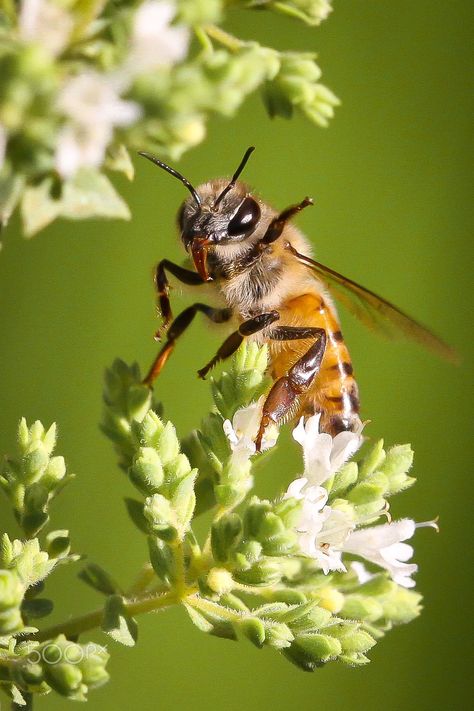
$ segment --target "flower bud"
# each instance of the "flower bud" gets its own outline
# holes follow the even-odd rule
[[[140,491],[146,495],[152,494],[158,491],[164,480],[163,468],[160,456],[154,448],[150,447],[140,447],[131,467],[129,471],[130,478],[132,482]]]
[[[222,595],[231,591],[235,585],[231,573],[227,570],[223,568],[219,568],[213,567],[209,572],[207,576],[207,585],[209,586],[210,590],[219,595]]]
[[[0,570],[0,611],[4,611],[16,607],[20,605],[24,594],[24,587],[19,577],[14,571],[6,570]]]
[[[306,671],[312,671],[317,667],[328,661],[337,657],[341,654],[342,650],[340,642],[332,637],[324,634],[317,633],[315,634],[306,634],[298,635],[289,648],[283,650],[284,655],[295,664]]]

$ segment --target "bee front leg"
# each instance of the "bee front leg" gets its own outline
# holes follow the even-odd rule
[[[155,278],[155,282],[158,299],[158,304],[159,310],[163,319],[163,324],[157,332],[155,337],[159,340],[161,336],[162,331],[167,329],[172,320],[172,313],[169,295],[170,286],[166,272],[167,270],[180,281],[185,284],[193,286],[200,285],[204,283],[203,279],[197,273],[179,266],[168,260],[164,259],[159,262],[156,269]]]
[[[261,450],[263,436],[267,426],[272,423],[277,423],[285,417],[299,396],[309,388],[320,369],[325,351],[327,338],[325,329],[305,327],[278,327],[269,335],[272,340],[283,340],[306,339],[310,337],[315,337],[315,342],[301,358],[292,366],[287,375],[280,378],[273,385],[263,405],[261,422],[255,442],[257,451]]]

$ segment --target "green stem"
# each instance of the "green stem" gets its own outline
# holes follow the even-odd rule
[[[138,574],[135,580],[125,594],[127,598],[132,598],[144,592],[151,582],[156,578],[155,573],[150,563],[146,562]]]
[[[51,639],[63,633],[67,637],[74,637],[101,626],[104,612],[103,607],[99,609],[56,625],[48,627],[30,636],[30,638],[36,641],[43,641]],[[182,597],[174,591],[169,593],[143,597],[137,600],[125,602],[125,608],[128,614],[133,616],[168,607],[179,602]]]
[[[208,36],[233,52],[237,52],[245,46],[245,42],[226,32],[216,25],[206,25],[203,29]]]

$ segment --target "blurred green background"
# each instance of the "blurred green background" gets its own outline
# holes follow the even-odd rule
[[[316,31],[268,14],[237,13],[228,28],[281,48],[318,50],[326,82],[344,101],[328,131],[319,130],[300,120],[270,122],[258,100],[250,101],[234,122],[214,121],[205,142],[178,165],[194,183],[232,172],[247,144],[258,146],[244,176],[269,201],[281,209],[310,193],[317,205],[299,218],[299,224],[310,236],[320,260],[390,298],[458,346],[465,362],[459,369],[446,365],[414,346],[383,342],[342,314],[361,389],[364,418],[372,419],[368,434],[385,437],[387,444],[410,441],[415,449],[417,486],[394,501],[392,514],[424,520],[440,515],[441,535],[423,529],[416,536],[417,583],[425,598],[425,609],[418,621],[392,632],[371,652],[372,664],[357,671],[333,664],[309,676],[271,652],[206,636],[193,627],[180,609],[140,619],[140,642],[133,651],[112,643],[111,684],[90,695],[89,711],[128,708],[148,710],[188,707],[195,709],[291,709],[370,710],[465,708],[471,667],[467,660],[471,639],[468,627],[472,591],[469,574],[471,472],[466,470],[472,425],[472,383],[469,342],[472,247],[469,168],[472,83],[469,76],[473,9],[472,2],[433,3],[429,0],[335,2],[335,13]],[[78,476],[54,508],[53,526],[71,528],[76,551],[84,551],[126,584],[145,558],[145,543],[129,522],[121,500],[131,489],[117,468],[111,448],[98,431],[102,371],[116,356],[148,366],[157,348],[151,336],[156,326],[151,267],[164,255],[178,261],[183,257],[174,230],[174,214],[186,193],[180,184],[142,161],[134,184],[120,184],[134,215],[131,223],[59,223],[28,243],[21,238],[16,219],[6,232],[1,260],[1,406],[0,451],[12,451],[19,416],[60,424],[59,449]],[[183,435],[197,423],[209,404],[208,387],[194,375],[214,351],[220,338],[200,321],[184,336],[156,388],[168,414]],[[55,620],[100,604],[95,595],[77,582],[71,568],[56,573],[47,585],[58,601]],[[258,482],[258,492],[268,496],[279,492],[301,467],[297,450],[290,445],[271,460]],[[37,702],[38,709],[65,709],[69,703],[53,695]],[[0,502],[1,528],[18,534],[5,501]]]

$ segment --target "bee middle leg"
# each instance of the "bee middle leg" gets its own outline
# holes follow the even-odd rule
[[[195,303],[182,311],[174,320],[171,324],[167,332],[167,339],[165,343],[152,364],[146,376],[143,381],[144,384],[151,386],[154,380],[157,378],[175,347],[177,338],[181,335],[192,322],[195,316],[198,312],[202,313],[214,323],[223,323],[231,319],[232,313],[232,309],[228,308],[214,308],[202,303]]]
[[[279,312],[275,310],[257,315],[256,316],[241,323],[238,330],[231,333],[208,364],[198,371],[198,376],[204,380],[208,373],[218,362],[227,358],[233,354],[238,349],[245,337],[252,335],[264,329],[280,318]]]
[[[285,417],[299,396],[309,388],[320,369],[325,351],[327,338],[325,329],[313,327],[288,327],[282,326],[274,329],[270,334],[271,340],[289,340],[315,338],[315,341],[308,350],[290,369],[286,375],[278,379],[272,387],[263,405],[261,422],[255,442],[257,451],[261,449],[263,435],[267,426],[272,423],[277,423]]]

